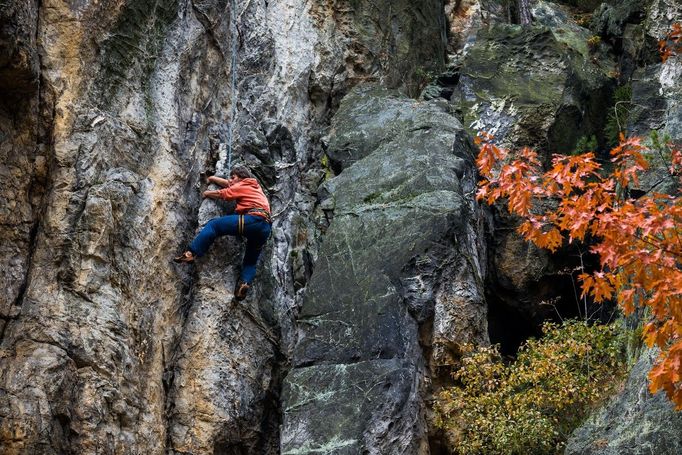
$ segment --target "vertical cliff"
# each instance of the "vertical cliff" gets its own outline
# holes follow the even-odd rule
[[[461,342],[487,343],[486,309],[482,289],[485,261],[476,205],[467,196],[475,189],[473,147],[460,123],[450,113],[445,100],[419,103],[382,89],[365,87],[346,95],[332,123],[327,154],[342,170],[338,176],[324,183],[318,192],[326,217],[331,217],[298,319],[299,335],[283,394],[284,422],[282,433],[282,453],[429,453],[426,398],[432,371],[451,364]]]
[[[360,81],[372,80],[392,86],[409,86],[417,68],[442,66],[444,54],[444,23],[439,2],[367,4],[361,2],[129,0],[62,2],[5,1],[0,19],[0,86],[3,92],[0,114],[3,235],[0,249],[7,260],[1,276],[7,290],[0,304],[0,439],[3,453],[277,453],[279,449],[279,389],[295,338],[295,315],[316,254],[319,231],[310,218],[316,203],[315,191],[322,178],[320,132],[342,95]],[[233,285],[243,246],[235,239],[220,241],[204,262],[184,270],[168,261],[192,236],[199,225],[230,208],[199,199],[205,173],[225,173],[234,162],[247,162],[267,188],[275,215],[274,235],[265,253],[253,295],[242,306],[231,305]]]

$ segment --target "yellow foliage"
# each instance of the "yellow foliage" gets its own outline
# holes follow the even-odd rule
[[[538,340],[531,339],[522,346],[515,361],[507,365],[503,361],[496,347],[467,347],[461,366],[453,375],[455,385],[442,391],[436,399],[436,425],[444,429],[455,453],[471,455],[480,454],[548,454],[559,453],[568,435],[585,417],[587,413],[619,383],[625,372],[624,347],[626,339],[625,332],[615,326],[590,325],[579,321],[567,321],[562,325],[547,323],[543,326],[544,337]]]

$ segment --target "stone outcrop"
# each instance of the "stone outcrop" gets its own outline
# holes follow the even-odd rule
[[[187,176],[187,169],[208,164],[208,150],[195,146],[209,140],[206,133],[193,138],[185,130],[193,112],[205,106],[211,90],[199,93],[184,92],[180,79],[190,79],[189,60],[205,62],[203,70],[191,69],[197,77],[218,71],[221,61],[207,43],[207,36],[192,14],[176,22],[179,13],[188,11],[175,2],[130,2],[120,9],[107,2],[69,4],[42,1],[36,19],[41,65],[40,103],[54,114],[39,126],[37,150],[44,152],[48,188],[25,275],[25,291],[16,304],[17,314],[2,334],[1,413],[2,452],[6,453],[125,452],[130,446],[147,453],[163,453],[166,439],[166,398],[173,345],[183,325],[183,297],[189,288],[189,278],[170,267],[168,256],[194,226],[198,175]],[[168,31],[172,35],[165,49],[162,39]],[[17,181],[30,181],[30,175],[17,175]],[[213,115],[220,119],[217,103]]]
[[[18,98],[18,95],[24,95],[37,92],[40,72],[40,64],[36,39],[38,2],[29,0],[24,2],[6,2],[0,12],[0,87],[3,91],[3,98]]]
[[[472,135],[482,131],[492,134],[497,143],[513,149],[528,146],[538,150],[547,162],[552,153],[571,153],[579,139],[594,136],[602,143],[605,118],[603,108],[609,104],[615,81],[609,74],[615,72],[615,62],[599,46],[592,48],[587,44],[592,32],[577,24],[568,9],[554,3],[538,1],[528,4],[532,23],[526,26],[498,22],[481,29],[452,67],[456,81],[450,101],[463,120],[463,124]],[[557,310],[563,318],[576,314],[572,272],[578,265],[578,252],[571,252],[560,257],[552,256],[528,243],[515,233],[516,221],[502,210],[494,210],[495,226],[490,246],[491,250],[487,292],[496,308],[490,321],[493,341],[502,343],[504,352],[513,352],[525,337],[540,334],[539,327],[544,319],[556,317]],[[516,330],[510,331],[505,323],[511,316]],[[507,336],[516,331],[519,336],[515,341]]]
[[[656,358],[655,351],[646,350],[635,365],[624,387],[604,408],[599,410],[582,426],[575,430],[568,442],[566,454],[584,454],[649,453],[676,454],[682,450],[682,418],[662,392],[652,396],[649,392],[647,374]],[[682,71],[682,60],[679,55],[662,63],[656,61],[652,63],[647,60],[645,46],[650,45],[667,34],[672,23],[682,21],[682,5],[673,1],[654,1],[645,3],[629,2],[625,6],[635,5],[646,12],[646,17],[632,20],[632,15],[621,14],[622,26],[612,33],[622,31],[623,47],[631,50],[630,56],[645,56],[638,62],[635,57],[630,60],[640,65],[633,70],[631,79],[632,97],[627,110],[627,133],[646,137],[653,131],[679,144],[682,139],[682,131],[680,121],[681,92],[679,82]],[[638,190],[643,192],[652,191],[679,195],[679,183],[668,174],[666,162],[655,152],[651,157],[652,165],[642,179]],[[628,17],[631,22],[642,23],[637,25],[628,22]]]
[[[446,102],[418,103],[372,86],[354,90],[344,99],[331,125],[328,153],[342,168],[340,175],[324,183],[318,191],[321,209],[331,218],[298,319],[299,335],[283,394],[284,420],[282,434],[282,453],[428,453],[424,399],[429,368],[447,367],[461,342],[487,342],[486,317],[482,286],[483,264],[475,205],[465,196],[475,187],[471,145],[463,128],[449,112]]]
[[[632,370],[623,390],[604,407],[573,433],[567,442],[566,455],[613,455],[626,453],[634,455],[651,453],[676,454],[682,452],[682,414],[676,411],[663,392],[652,395],[648,391],[646,377],[656,357],[656,352],[649,350],[643,353]]]
[[[570,153],[581,135],[596,135],[600,139],[604,120],[601,107],[608,104],[612,84],[606,72],[615,68],[607,59],[594,59],[586,43],[591,32],[576,25],[562,9],[545,2],[538,2],[532,9],[534,21],[532,26],[501,24],[480,30],[475,42],[467,51],[461,63],[459,83],[452,101],[461,108],[465,127],[473,134],[483,130],[494,135],[502,144],[533,147],[550,152]]]
[[[627,130],[629,134],[635,135],[646,138],[655,130],[658,134],[660,142],[672,141],[679,144],[682,140],[682,89],[678,82],[682,76],[682,60],[675,58],[669,60],[664,64],[659,63],[634,70],[631,82],[632,98],[627,104]],[[679,183],[668,171],[667,158],[663,155],[655,152],[650,155],[652,166],[640,181],[637,189],[641,191],[653,191],[672,194],[679,189]]]
[[[415,2],[408,0],[380,0],[372,2],[341,0],[324,1],[316,0],[312,4],[310,13],[320,36],[314,48],[316,64],[310,79],[310,95],[313,101],[330,104],[334,108],[338,107],[338,100],[352,87],[360,82],[375,81],[389,87],[403,87],[411,91],[415,89],[421,77],[420,72],[431,70],[437,71],[443,68],[447,42],[445,17],[442,10],[442,2],[434,0]]]
[[[28,268],[39,215],[44,183],[47,177],[47,163],[43,151],[38,150],[38,137],[41,133],[39,126],[39,59],[35,36],[37,24],[36,20],[37,6],[35,2],[16,2],[3,7],[0,13],[0,94],[0,176],[4,187],[0,197],[0,223],[4,227],[5,239],[0,245],[0,253],[8,259],[0,272],[0,284],[5,291],[0,298],[0,338],[8,321],[16,317],[19,311],[17,304],[21,299],[26,286],[25,273]]]

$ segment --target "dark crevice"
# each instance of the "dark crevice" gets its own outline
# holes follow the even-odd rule
[[[488,328],[491,344],[499,344],[502,355],[511,357],[515,356],[520,346],[530,337],[539,338],[542,334],[542,324],[547,321],[558,323],[568,319],[578,319],[601,323],[608,323],[614,319],[617,309],[613,303],[597,304],[590,299],[581,298],[579,274],[597,270],[598,264],[597,258],[592,255],[582,254],[573,247],[562,250],[550,257],[549,270],[535,281],[527,283],[523,289],[510,289],[494,277],[494,269],[486,288],[486,299],[488,303]]]
[[[280,351],[275,351],[275,356],[271,373],[272,380],[267,391],[264,398],[263,417],[260,430],[258,445],[261,453],[266,453],[266,449],[274,442],[276,447],[269,447],[276,453],[278,449],[281,437],[280,432],[283,423],[282,420],[284,413],[282,406],[281,393],[284,380],[290,369],[289,359],[286,355]]]
[[[207,13],[201,9],[196,5],[195,0],[191,0],[191,5],[193,10],[196,14],[197,19],[201,24],[205,32],[209,39],[209,42],[213,44],[218,51],[222,57],[224,62],[229,62],[230,60],[222,46],[219,39],[216,36],[214,30],[217,24],[213,23]]]
[[[169,359],[163,345],[161,345],[164,368],[162,376],[162,383],[164,395],[164,408],[166,424],[166,453],[173,453],[173,446],[171,438],[170,424],[172,420],[174,405],[172,393],[174,386],[175,375],[178,356],[182,353],[180,347],[187,324],[190,309],[194,300],[194,284],[196,280],[196,268],[188,281],[183,281],[183,285],[181,293],[181,302],[179,307],[182,323],[182,327],[178,336],[174,341],[171,347],[170,357]]]
[[[14,314],[3,317],[5,321],[0,332],[0,345],[3,341],[5,334],[12,322],[18,318],[20,310],[16,309],[21,307],[30,284],[30,277],[37,246],[37,241],[41,219],[45,212],[47,180],[52,174],[48,171],[46,175],[38,175],[35,166],[30,175],[27,198],[32,210],[32,218],[27,243],[26,263],[23,278],[12,305],[15,309],[10,311]],[[42,141],[43,136],[50,136],[46,133],[52,130],[52,125],[54,121],[54,109],[45,109],[45,102],[44,83],[42,75],[43,66],[41,53],[36,51],[38,73],[35,77],[35,82],[30,86],[31,90],[30,97],[16,102],[22,107],[13,109],[16,115],[23,116],[18,121],[15,117],[15,123],[25,123],[32,131],[32,157],[34,161],[39,154],[41,146],[49,150],[49,141]],[[36,23],[34,39],[38,42],[40,16],[39,12],[42,2],[38,0],[36,4]],[[2,101],[9,103],[9,99]]]
[[[538,337],[541,335],[540,322],[520,309],[505,304],[501,299],[497,298],[493,295],[487,295],[488,309],[488,328],[491,344],[499,344],[501,353],[505,356],[514,356],[522,343],[529,338],[534,337]]]
[[[183,279],[180,294],[178,310],[181,323],[180,333],[170,346],[170,353],[166,352],[163,344],[161,345],[164,369],[162,377],[162,383],[164,394],[164,406],[166,430],[166,453],[180,453],[174,451],[171,438],[171,426],[175,406],[173,393],[177,362],[179,357],[185,353],[180,349],[185,333],[189,319],[189,314],[195,300],[195,286],[198,281],[198,271],[193,265],[190,270],[185,272],[187,279]],[[193,209],[187,218],[193,221],[186,228],[186,232],[181,244],[187,244],[199,225],[198,215],[201,204],[201,200],[197,198],[192,203]],[[188,179],[184,194],[194,194],[192,190],[196,185],[195,179]],[[208,153],[202,169],[206,169],[211,165],[212,155]],[[188,161],[193,160],[191,156],[183,155]],[[191,150],[191,146],[186,143],[186,150]]]
[[[274,344],[267,360],[269,372],[263,371],[259,379],[260,383],[268,377],[267,388],[259,396],[255,398],[247,414],[239,417],[236,424],[223,428],[214,441],[213,453],[217,455],[245,455],[254,453],[263,454],[271,454],[278,453],[280,437],[279,432],[282,424],[281,393],[283,381],[289,368],[288,356]],[[223,314],[226,319],[232,317],[229,311]]]
[[[577,285],[570,274],[555,275],[548,275],[533,283],[529,283],[526,289],[519,292],[507,290],[500,286],[494,284],[486,287],[487,291],[486,299],[488,303],[488,330],[491,343],[499,345],[503,356],[514,356],[522,344],[531,337],[540,337],[542,333],[541,329],[543,322],[550,321],[559,322],[564,319],[579,318],[581,314],[574,290]]]
[[[30,231],[29,238],[29,251],[27,257],[26,273],[25,273],[23,281],[19,288],[18,294],[16,298],[13,302],[14,306],[21,306],[29,283],[29,279],[32,263],[33,256],[35,252],[36,246],[36,240],[39,227],[39,221],[36,221],[32,227]],[[3,340],[0,338],[0,342]]]
[[[4,339],[4,337],[5,333],[11,322],[15,320],[18,317],[14,317],[10,316],[0,315],[0,345]]]

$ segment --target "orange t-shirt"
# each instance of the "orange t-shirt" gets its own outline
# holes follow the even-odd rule
[[[263,209],[270,213],[270,208],[269,203],[263,191],[255,178],[247,178],[241,180],[230,186],[219,191],[220,198],[227,200],[235,200],[237,204],[235,211],[239,214],[244,214],[250,209],[258,208]]]

